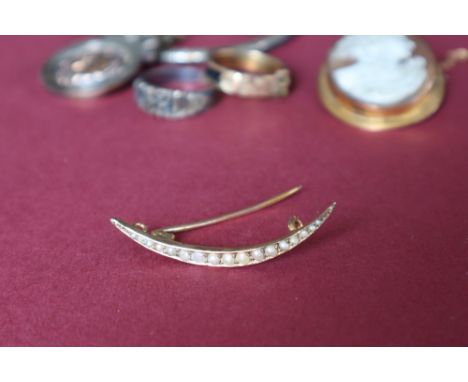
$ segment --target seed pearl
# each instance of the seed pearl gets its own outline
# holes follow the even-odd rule
[[[227,265],[231,265],[234,264],[234,256],[232,254],[228,253],[227,253],[222,256],[222,260],[223,264]]]
[[[171,256],[174,256],[176,253],[176,249],[173,247],[168,247],[167,250],[167,254]]]
[[[249,263],[250,261],[250,259],[247,253],[243,252],[241,252],[237,254],[236,258],[238,263],[244,265]]]
[[[284,251],[288,249],[289,249],[289,245],[288,242],[283,240],[279,242],[279,246],[282,251]]]
[[[308,236],[308,232],[304,229],[305,230],[300,231],[300,233],[299,233],[301,238],[304,239]]]
[[[277,254],[276,247],[273,245],[269,245],[265,248],[265,252],[267,256],[272,257],[270,256],[275,256]]]
[[[208,263],[212,265],[218,265],[220,261],[220,260],[217,254],[214,254],[212,253],[208,255]]]
[[[187,261],[190,260],[190,254],[189,252],[185,250],[181,250],[179,253],[179,257],[183,260]]]
[[[164,249],[164,246],[160,244],[157,244],[155,248],[157,252],[162,253],[163,253]]]
[[[252,252],[252,256],[256,261],[260,261],[264,259],[264,257],[263,252],[259,249],[257,249]]]
[[[297,237],[298,236],[293,236],[289,239],[291,246],[293,246],[297,245],[299,241]]]
[[[204,263],[206,260],[205,255],[203,253],[199,252],[194,252],[192,255],[192,260],[199,263]]]

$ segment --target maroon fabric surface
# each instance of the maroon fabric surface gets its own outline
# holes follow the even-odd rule
[[[443,108],[431,119],[411,128],[376,134],[362,132],[333,119],[319,104],[316,89],[317,71],[335,37],[298,37],[273,52],[290,66],[296,83],[289,98],[274,100],[250,100],[226,97],[204,114],[178,122],[156,119],[138,111],[129,88],[98,100],[76,101],[49,94],[39,82],[39,69],[48,56],[79,37],[5,37],[0,39],[0,201],[0,345],[468,345],[468,154],[468,65],[460,64],[448,76],[448,94]],[[313,218],[332,201],[338,202],[334,215],[310,240],[288,254],[262,265],[234,270],[191,266],[151,254],[125,237],[109,224],[110,217],[143,222],[153,227],[192,221],[247,206],[298,184],[305,186],[297,196],[261,213],[182,235],[187,242],[224,246],[249,244],[277,237],[286,232],[288,216],[296,214],[305,221]],[[468,46],[468,37],[428,37],[439,58],[449,48]],[[241,37],[195,37],[188,40],[194,44],[240,41]]]

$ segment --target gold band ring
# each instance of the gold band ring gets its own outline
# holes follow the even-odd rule
[[[212,55],[208,63],[208,73],[217,81],[219,89],[227,94],[245,97],[279,97],[287,95],[291,81],[289,71],[283,62],[277,58],[257,50],[251,50],[227,48],[217,49]]]

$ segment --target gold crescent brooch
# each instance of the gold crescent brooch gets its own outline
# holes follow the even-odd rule
[[[174,235],[177,233],[218,223],[260,210],[275,204],[291,196],[300,190],[301,185],[257,204],[240,210],[197,222],[155,229],[149,232],[147,226],[141,223],[129,224],[115,218],[111,218],[111,223],[124,234],[140,245],[153,252],[188,264],[216,267],[239,267],[258,264],[272,259],[289,251],[310,237],[330,216],[335,206],[334,202],[321,214],[308,224],[304,224],[295,216],[291,217],[288,223],[289,233],[283,237],[261,244],[235,248],[224,248],[185,244],[176,240]]]

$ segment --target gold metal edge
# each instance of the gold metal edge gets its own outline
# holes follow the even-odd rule
[[[298,229],[274,240],[258,244],[234,248],[214,247],[186,244],[175,240],[163,239],[159,237],[155,237],[148,233],[143,231],[128,223],[116,218],[112,218],[111,221],[114,226],[116,222],[125,228],[125,229],[138,235],[144,236],[149,240],[165,245],[173,246],[180,250],[195,251],[200,251],[208,253],[214,253],[218,254],[236,252],[251,252],[257,249],[265,247],[269,245],[275,245],[279,242],[290,238],[298,234],[302,229]],[[252,261],[247,264],[238,264],[226,265],[220,264],[214,265],[207,263],[200,263],[192,261],[187,261],[180,258],[163,253],[158,252],[145,246],[135,239],[130,237],[130,239],[146,249],[159,255],[166,257],[185,263],[195,265],[212,267],[233,268],[256,265],[276,258],[286,253],[295,248],[313,235],[325,222],[331,215],[335,207],[335,202],[328,207],[317,217],[304,226],[309,226],[319,219],[323,220],[318,227],[304,239],[299,241],[295,246],[283,251],[279,252],[275,256],[267,257],[260,261]]]
[[[419,122],[433,115],[440,107],[444,99],[445,91],[445,79],[442,71],[440,67],[438,68],[436,78],[432,88],[418,103],[404,111],[394,115],[376,116],[370,116],[360,111],[350,108],[342,103],[333,93],[329,81],[326,65],[322,65],[320,69],[318,81],[319,95],[321,102],[328,111],[337,118],[353,126],[367,131],[376,132],[399,128],[411,125]]]

